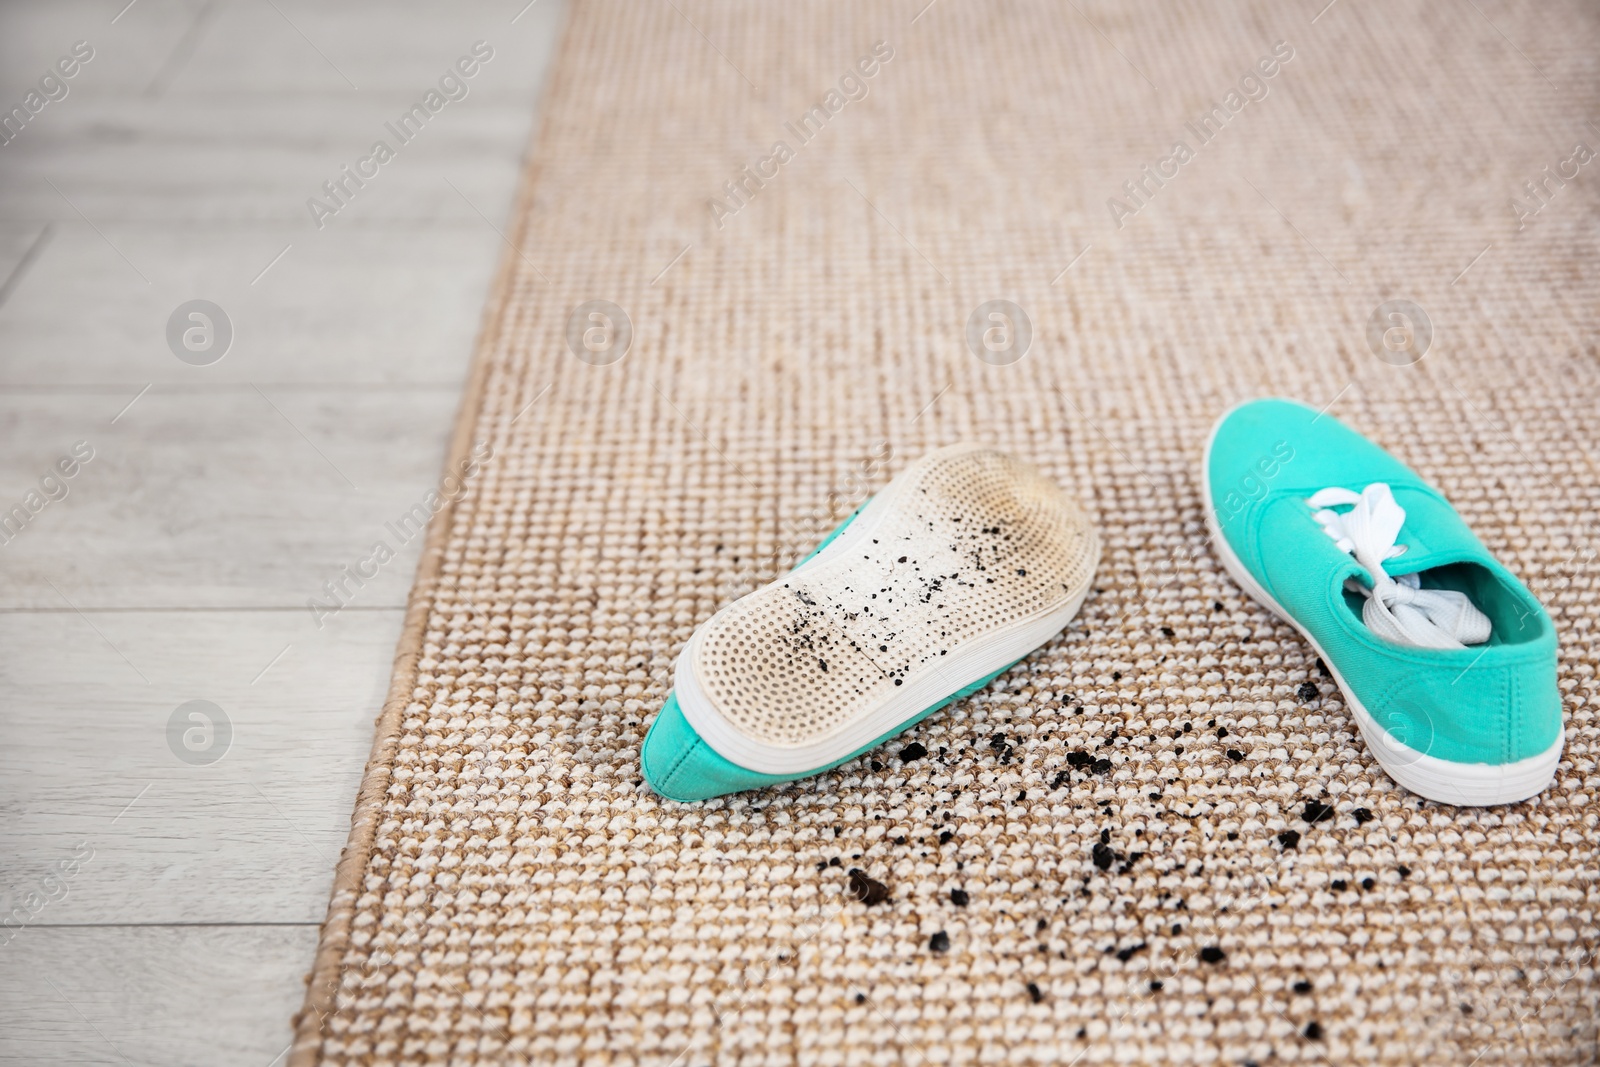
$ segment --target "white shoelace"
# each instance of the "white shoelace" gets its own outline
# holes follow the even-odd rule
[[[1360,494],[1337,486],[1323,489],[1307,500],[1318,523],[1343,551],[1351,554],[1373,576],[1374,587],[1368,588],[1352,576],[1345,587],[1366,597],[1362,621],[1379,637],[1402,644],[1425,648],[1452,649],[1484,643],[1491,636],[1491,621],[1460,591],[1422,588],[1418,572],[1389,577],[1382,563],[1405,552],[1396,542],[1406,516],[1386,483],[1371,483]],[[1334,512],[1332,507],[1351,505],[1348,512]]]

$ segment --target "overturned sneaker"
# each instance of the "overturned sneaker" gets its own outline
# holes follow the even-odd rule
[[[1074,500],[1038,471],[1009,455],[974,445],[956,445],[922,457],[858,510],[795,570],[719,611],[696,631],[677,660],[674,690],[650,729],[640,754],[644,775],[656,793],[677,801],[698,800],[815,775],[867,751],[960,697],[971,694],[1061,631],[1076,613],[1088,592],[1101,549],[1097,534]]]
[[[1213,544],[1229,574],[1256,600],[1299,630],[1331,671],[1371,752],[1393,781],[1429,799],[1466,806],[1522,801],[1542,791],[1555,774],[1562,748],[1562,711],[1556,676],[1556,639],[1552,621],[1532,594],[1480,543],[1444,497],[1398,460],[1330,416],[1290,401],[1264,398],[1232,409],[1213,428],[1201,474]]]

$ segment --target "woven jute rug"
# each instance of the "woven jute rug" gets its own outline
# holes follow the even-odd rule
[[[485,324],[436,517],[298,1027],[292,1063],[816,1064],[990,1062],[1574,1064],[1600,1060],[1600,781],[1596,695],[1600,478],[1598,12],[1584,3],[1128,5],[960,0],[766,4],[617,0],[572,11]],[[993,684],[871,755],[804,783],[702,804],[667,803],[641,784],[639,747],[694,625],[794,564],[847,512],[923,451],[966,439],[1018,453],[1077,494],[1101,527],[1106,551],[1089,602],[1065,632]],[[1242,595],[1208,549],[1196,474],[1210,423],[1233,402],[1266,393],[1298,397],[1352,424],[1421,470],[1547,604],[1558,628],[1568,744],[1554,785],[1534,801],[1485,811],[1419,801],[1379,771],[1307,644]],[[850,893],[864,875],[888,888],[871,906]]]

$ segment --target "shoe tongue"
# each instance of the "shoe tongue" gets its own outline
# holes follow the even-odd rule
[[[1425,487],[1400,485],[1393,488],[1394,498],[1404,511],[1405,520],[1398,541],[1406,547],[1405,554],[1385,561],[1385,569],[1390,573],[1408,573],[1456,563],[1471,563],[1492,566],[1493,558],[1449,504]]]
[[[1491,555],[1477,546],[1466,546],[1456,545],[1439,549],[1431,549],[1419,539],[1413,539],[1408,528],[1403,538],[1405,551],[1383,561],[1384,573],[1394,578],[1455,565],[1475,565],[1491,570],[1495,562]]]

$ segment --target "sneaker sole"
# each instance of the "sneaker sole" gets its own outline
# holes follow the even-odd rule
[[[1351,711],[1364,742],[1385,772],[1399,785],[1430,800],[1462,806],[1487,806],[1524,801],[1543,791],[1553,779],[1564,743],[1564,733],[1543,753],[1507,764],[1463,763],[1433,757],[1412,748],[1384,728],[1361,703],[1315,638],[1256,582],[1226,540],[1217,521],[1209,483],[1209,461],[1215,436],[1232,409],[1218,418],[1209,435],[1199,475],[1207,528],[1219,559],[1232,578],[1255,601],[1298,631],[1327,667]]]
[[[769,647],[780,641],[794,660],[782,626],[793,625],[792,597],[815,610],[798,612],[817,621],[817,657],[835,660],[829,677],[814,676],[819,687],[849,677],[877,687],[861,713],[845,713],[816,737],[779,744],[753,737],[720,712],[701,680],[720,668],[704,646],[714,618],[696,632],[677,660],[673,687],[687,723],[715,752],[736,765],[763,774],[804,774],[825,766],[897,732],[974,683],[1006,668],[1058,634],[1078,612],[1090,588],[1100,552],[1099,535],[1061,488],[1008,457],[1000,458],[1027,473],[1018,485],[1039,526],[1017,526],[1018,542],[1010,547],[972,537],[989,552],[999,545],[1006,570],[992,572],[1006,582],[1026,581],[1028,602],[1044,605],[987,630],[981,622],[952,637],[949,656],[931,646],[928,626],[958,627],[957,616],[982,615],[1022,593],[990,594],[962,549],[953,557],[943,555],[952,547],[945,533],[926,534],[919,499],[939,501],[939,461],[954,466],[960,456],[994,456],[987,450],[960,446],[927,456],[874,498],[812,557],[783,578],[739,601],[752,613],[740,640]],[[904,606],[915,582],[970,580],[977,593],[929,594],[925,611]],[[995,528],[1019,521],[1017,507],[986,510],[981,502],[964,514],[962,530]],[[909,646],[870,652],[864,633],[870,627],[898,629],[883,641],[907,640]],[[903,599],[900,609],[872,609],[863,594],[870,584]],[[816,698],[816,715],[826,716],[840,706],[838,691]],[[848,601],[869,620],[854,629],[841,622]],[[1060,574],[1078,579],[1047,596],[1045,577]],[[1078,551],[1047,533],[1074,530]],[[781,658],[774,652],[769,659],[752,661],[752,669],[768,669]],[[738,663],[724,655],[720,667],[731,678]],[[760,597],[777,605],[763,620]],[[900,551],[916,556],[896,572]],[[887,690],[882,679],[903,678]]]

